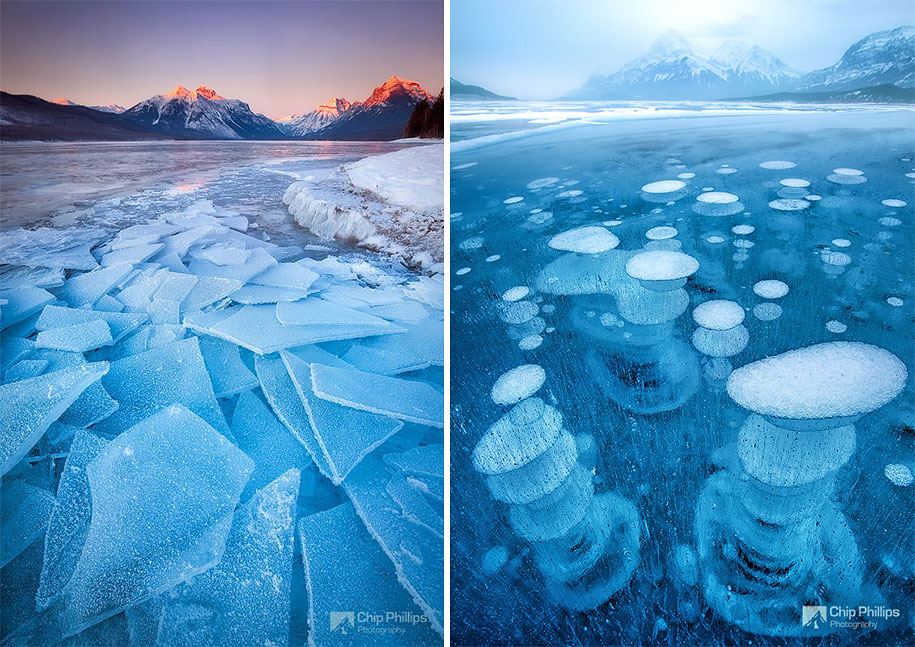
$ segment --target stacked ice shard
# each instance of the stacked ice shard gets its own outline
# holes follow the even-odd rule
[[[356,599],[365,591],[383,591],[395,614],[354,619],[381,635],[402,635],[402,644],[440,645],[443,625],[443,286],[440,276],[421,276],[372,264],[364,257],[304,257],[303,249],[278,246],[248,230],[248,219],[203,201],[106,238],[99,232],[55,232],[52,246],[33,255],[9,252],[0,271],[0,366],[0,460],[3,464],[0,641],[38,645],[252,645],[323,644],[340,594]],[[368,561],[349,581],[336,578],[340,551],[298,527],[301,523],[366,552]],[[339,645],[354,641],[359,634],[337,634]],[[300,620],[308,604],[313,608],[308,627]]]
[[[862,590],[862,560],[849,522],[832,499],[836,472],[850,459],[856,448],[855,420],[889,402],[903,390],[907,379],[906,367],[894,354],[875,346],[857,342],[830,342],[797,349],[743,366],[732,373],[727,384],[728,393],[737,404],[751,412],[738,432],[738,464],[709,478],[697,505],[696,532],[705,598],[722,617],[752,633],[781,636],[834,632],[834,624],[810,625],[803,622],[801,606],[841,606],[853,608],[870,602]]]
[[[594,439],[586,435],[575,436],[565,426],[561,412],[534,395],[544,383],[545,373],[538,365],[522,365],[503,374],[492,388],[492,399],[498,405],[515,405],[488,429],[473,451],[473,467],[483,476],[493,497],[510,505],[509,520],[514,533],[532,544],[535,561],[553,598],[561,605],[574,610],[587,610],[599,606],[627,584],[638,562],[640,531],[638,513],[630,502],[613,493],[595,494],[593,458],[588,455]]]

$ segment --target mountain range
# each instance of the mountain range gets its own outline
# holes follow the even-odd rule
[[[676,31],[663,33],[645,54],[627,63],[614,74],[593,74],[582,87],[567,94],[564,98],[603,100],[623,99],[704,100],[756,97],[777,94],[783,97],[809,93],[828,97],[876,86],[890,85],[906,89],[915,87],[915,27],[905,26],[894,29],[873,33],[852,45],[835,65],[805,74],[792,69],[771,52],[742,41],[727,41],[710,57],[693,47]],[[867,96],[887,96],[890,101],[899,93],[872,93]]]
[[[66,99],[47,101],[28,95],[0,94],[0,139],[122,140],[127,139],[237,139],[260,140],[309,139],[390,140],[403,136],[405,126],[416,104],[425,99],[431,102],[434,98],[417,83],[394,76],[375,88],[366,101],[351,103],[345,99],[334,98],[312,111],[276,121],[254,112],[242,100],[226,98],[204,85],[191,91],[181,85],[167,93],[153,96],[127,109],[117,105],[85,107]]]
[[[517,100],[513,97],[499,95],[478,85],[465,84],[451,77],[450,82],[450,98],[457,100],[506,100],[510,101]]]

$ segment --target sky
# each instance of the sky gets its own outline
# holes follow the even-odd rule
[[[771,51],[786,64],[804,73],[834,64],[850,45],[872,32],[915,23],[912,0],[563,0],[451,0],[451,76],[464,83],[481,85],[497,93],[528,99],[554,99],[582,85],[593,72],[616,72],[622,65],[644,53],[662,32],[675,29],[697,49],[711,55],[725,39],[741,39]]]
[[[118,104],[129,107],[153,95],[166,93],[181,84],[191,90],[203,84],[225,97],[242,99],[255,111],[274,118],[293,113],[306,112],[335,96],[355,101],[365,99],[377,85],[394,75],[416,81],[435,95],[442,86],[444,75],[443,1],[439,0],[388,1],[202,1],[57,2],[2,0],[0,7],[0,88],[7,92],[36,95],[49,100],[64,97],[84,105]]]

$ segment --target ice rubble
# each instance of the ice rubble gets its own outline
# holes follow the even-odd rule
[[[5,268],[1,305],[0,459],[3,465],[2,640],[37,644],[126,644],[128,635],[144,644],[288,644],[292,609],[304,604],[305,588],[293,537],[298,522],[349,499],[359,510],[333,529],[342,545],[364,544],[373,556],[373,592],[383,589],[399,611],[417,618],[414,644],[440,644],[443,627],[443,393],[443,278],[387,271],[358,258],[294,259],[294,252],[247,233],[247,219],[203,201],[145,224],[130,226],[108,240],[56,233],[32,269],[23,253],[6,252],[22,266]],[[335,569],[337,554],[309,555],[310,576]],[[313,589],[315,609],[337,608],[329,589]],[[320,643],[327,616],[312,624],[310,640]],[[59,268],[51,281],[41,268]],[[37,242],[32,232],[20,239]]]
[[[372,156],[322,175],[298,181],[289,186],[282,199],[297,222],[322,238],[354,241],[367,248],[397,255],[409,263],[426,269],[438,267],[443,261],[444,230],[443,225],[443,178],[442,169],[443,144],[410,148],[383,155]]]

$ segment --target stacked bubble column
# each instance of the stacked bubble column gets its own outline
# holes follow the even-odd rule
[[[818,627],[803,625],[802,606],[856,605],[860,603],[863,562],[847,520],[834,499],[836,473],[854,453],[856,444],[855,419],[895,397],[905,383],[905,371],[898,359],[883,350],[864,344],[853,344],[850,352],[833,344],[823,344],[756,362],[734,372],[728,383],[729,396],[753,412],[739,429],[736,460],[731,466],[708,479],[697,504],[696,532],[703,591],[707,601],[721,617],[749,632],[777,636],[826,634],[832,630],[828,623]],[[778,383],[787,374],[816,376],[816,372],[835,370],[842,366],[853,375],[858,367],[872,368],[882,363],[888,368],[871,379],[888,383],[875,385],[876,398],[852,415],[841,406],[843,385],[821,379],[817,388],[825,395],[796,408],[796,418],[769,416],[773,409],[769,400],[802,399],[817,391],[800,389],[792,397],[791,379]],[[818,366],[817,360],[834,360]]]
[[[587,610],[599,606],[628,583],[638,562],[640,531],[638,513],[630,502],[612,493],[594,494],[594,440],[588,435],[574,436],[565,426],[560,411],[532,396],[520,402],[490,427],[473,452],[474,467],[482,474],[493,497],[509,505],[509,520],[514,533],[531,544],[535,561],[553,598],[561,605],[574,610]]]

